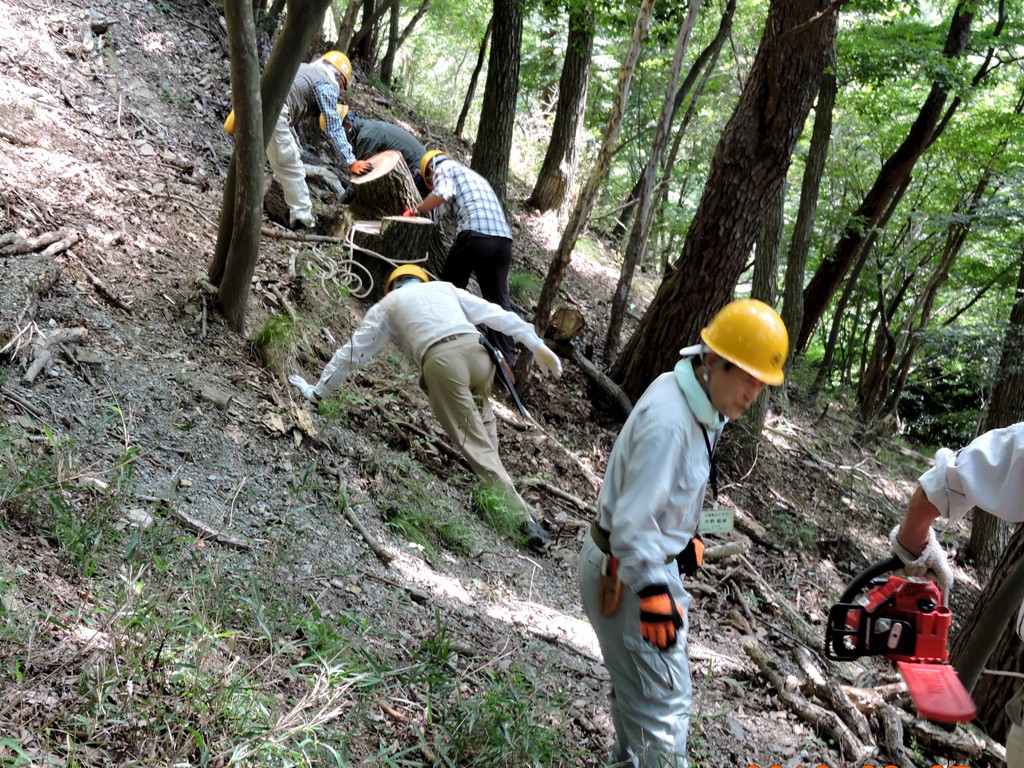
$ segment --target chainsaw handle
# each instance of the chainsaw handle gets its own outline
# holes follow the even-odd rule
[[[889,558],[876,563],[867,567],[850,582],[840,599],[839,603],[852,603],[866,585],[882,574],[901,569],[905,565],[899,556],[894,555]]]

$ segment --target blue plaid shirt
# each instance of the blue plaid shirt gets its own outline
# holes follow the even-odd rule
[[[336,159],[341,158],[348,167],[355,162],[356,158],[337,112],[337,103],[340,90],[337,85],[322,82],[318,82],[313,85],[313,90],[316,101],[324,120],[326,128],[325,132],[336,155]]]
[[[444,199],[451,207],[457,232],[470,231],[491,236],[512,239],[512,235],[499,200],[491,187],[484,178],[464,165],[447,157],[438,157],[433,166],[433,193]]]

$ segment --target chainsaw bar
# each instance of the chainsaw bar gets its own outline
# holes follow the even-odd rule
[[[955,723],[972,721],[976,715],[977,709],[968,692],[963,685],[955,669],[947,664],[928,664],[897,661],[896,665],[906,684],[911,699],[918,712],[929,720],[941,723]]]

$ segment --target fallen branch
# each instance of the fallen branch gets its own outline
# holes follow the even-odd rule
[[[827,680],[808,650],[802,647],[793,648],[792,655],[804,675],[811,693],[829,704],[836,713],[854,732],[861,741],[870,745],[874,740],[870,725],[866,717],[834,682]]]
[[[414,433],[424,438],[432,445],[436,447],[451,458],[462,463],[468,468],[472,469],[465,458],[461,453],[441,439],[436,436],[429,433],[410,423],[401,421],[393,422],[395,426]]]
[[[251,546],[248,542],[240,538],[216,530],[197,518],[167,504],[165,500],[154,498],[153,500],[161,504],[169,513],[175,519],[185,528],[193,531],[219,544],[238,550],[250,550]]]
[[[625,392],[591,361],[584,356],[576,347],[570,344],[566,345],[559,344],[559,351],[569,350],[568,355],[585,374],[606,394],[611,397],[618,407],[623,418],[628,417],[632,410],[632,404]]]
[[[72,251],[68,250],[68,255],[83,272],[96,291],[105,299],[114,306],[127,312],[131,311],[130,306],[125,303],[104,284]]]
[[[345,518],[360,535],[372,551],[385,565],[389,565],[394,559],[394,555],[385,550],[372,534],[366,529],[347,503],[342,506],[342,512]],[[343,483],[340,489],[345,490]]]
[[[36,237],[18,240],[11,244],[0,248],[0,256],[6,256],[26,254],[43,249],[52,244],[60,242],[72,237],[77,241],[80,237],[74,230],[62,229],[53,232],[45,233]]]
[[[763,599],[767,601],[770,606],[774,606],[777,612],[783,613],[787,619],[789,625],[805,645],[811,648],[819,648],[821,644],[820,633],[813,630],[803,617],[798,614],[790,605],[789,601],[779,596],[775,590],[771,587],[745,555],[739,555],[744,566],[743,575],[751,579],[756,589],[760,592]]]
[[[706,548],[704,554],[704,561],[709,562],[713,562],[726,559],[743,553],[749,550],[751,545],[749,539],[741,539],[728,542],[718,545]]]
[[[852,762],[860,764],[870,755],[871,750],[863,744],[844,722],[833,712],[814,704],[787,686],[781,674],[774,670],[767,655],[752,641],[743,642],[743,648],[749,658],[756,664],[775,690],[781,702],[799,717],[818,731],[822,731],[832,738],[839,747],[842,754]]]
[[[586,501],[555,486],[542,479],[532,477],[522,480],[522,483],[527,486],[541,489],[553,496],[571,503],[591,518],[596,517],[596,508],[591,504]]]
[[[966,762],[988,763],[992,755],[1005,763],[1006,757],[1005,747],[992,739],[963,728],[948,732],[941,727],[903,710],[894,708],[905,729],[911,730],[911,738],[915,741],[917,746],[924,754],[953,756],[961,755],[967,758]]]
[[[9,401],[19,406],[37,418],[42,419],[45,415],[42,411],[20,396],[12,392],[5,388],[0,388],[0,395]]]
[[[896,710],[892,705],[883,703],[879,710],[879,717],[881,721],[888,755],[892,763],[901,766],[908,766],[912,768],[916,765],[912,759],[910,754],[904,747],[904,731],[903,724]]]

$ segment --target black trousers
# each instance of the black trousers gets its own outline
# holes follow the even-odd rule
[[[459,233],[449,251],[440,279],[465,289],[474,273],[480,287],[482,298],[509,310],[510,304],[508,279],[512,261],[512,239],[492,236],[469,231]],[[511,367],[517,358],[515,344],[512,338],[488,328],[481,329],[503,355]]]

